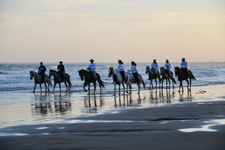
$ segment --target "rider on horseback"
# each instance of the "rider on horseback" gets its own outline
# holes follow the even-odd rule
[[[136,81],[136,83],[139,83],[138,73],[136,69],[136,63],[133,61],[131,61],[131,66],[132,64],[131,68],[131,72],[133,75]]]
[[[60,74],[62,79],[66,79],[65,69],[62,61],[60,61],[58,66],[57,69]]]
[[[173,75],[172,77],[170,70],[171,68],[171,64],[170,64],[168,59],[167,58],[166,63],[164,66],[165,72],[169,75],[171,79],[173,79]]]
[[[93,59],[90,60],[91,64],[89,64],[87,69],[90,73],[91,72],[93,79],[94,80],[96,80],[96,73],[95,68],[96,70],[96,64],[95,64]]]
[[[186,78],[188,78],[188,68],[187,70],[188,64],[185,60],[185,58],[180,59],[182,60],[181,65],[180,64],[181,70],[182,70],[185,77]]]
[[[123,81],[127,81],[125,79],[125,74],[124,70],[123,63],[121,60],[118,60],[118,65],[119,63],[118,68],[118,72],[121,74]]]
[[[153,71],[155,75],[159,75],[159,71],[158,64],[156,61],[156,59],[154,59],[152,65],[151,63],[151,68]]]
[[[46,67],[43,65],[43,62],[40,62],[40,66],[39,67],[38,72],[41,76],[42,78],[42,82],[44,82],[45,76]]]

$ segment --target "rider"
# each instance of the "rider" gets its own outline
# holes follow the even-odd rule
[[[92,75],[93,79],[96,80],[96,73],[95,68],[96,70],[96,64],[95,64],[93,59],[90,60],[91,64],[89,64],[87,70],[90,70],[88,71],[92,73]]]
[[[133,75],[136,81],[136,83],[139,83],[138,73],[136,69],[136,65],[137,66],[135,62],[133,61],[131,61],[131,72]]]
[[[180,59],[182,60],[181,65],[180,66],[182,71],[183,71],[185,78],[188,78],[188,68],[187,70],[188,64],[185,60],[185,58]]]
[[[66,79],[65,69],[62,61],[60,61],[58,66],[57,69],[60,74],[62,79]]]
[[[166,65],[165,63],[164,67],[165,70],[169,75],[172,80],[172,76],[170,71],[171,67],[171,63],[170,65],[168,58],[166,61]]]
[[[158,64],[156,61],[156,59],[154,59],[152,64],[151,65],[151,69],[153,69],[155,75],[159,75],[159,71]]]
[[[125,80],[125,74],[123,64],[124,63],[120,60],[118,60],[118,65],[119,63],[118,67],[118,71],[121,75],[124,82]]]
[[[39,67],[38,72],[41,76],[42,78],[42,82],[44,82],[45,76],[46,67],[43,65],[43,62],[40,62],[40,66]]]

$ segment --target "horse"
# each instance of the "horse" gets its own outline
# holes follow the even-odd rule
[[[152,86],[153,89],[153,84],[152,80],[155,79],[156,86],[157,88],[157,77],[159,81],[159,84],[161,82],[161,78],[160,75],[154,73],[153,69],[149,69],[151,68],[148,66],[146,66],[146,75],[148,73],[149,78],[150,82],[150,88]]]
[[[67,78],[63,79],[62,78],[59,72],[58,72],[54,70],[50,70],[49,73],[49,77],[50,79],[52,75],[54,78],[54,84],[53,93],[54,91],[57,83],[58,85],[59,83],[60,93],[61,91],[61,82],[64,82],[66,87],[66,91],[70,91],[72,87],[72,84],[70,80],[70,75],[66,73],[65,72],[66,77]],[[68,88],[67,84],[68,82],[69,86]]]
[[[132,86],[129,80],[129,77],[127,73],[125,73],[125,81],[123,80],[121,75],[118,71],[114,71],[114,68],[112,67],[110,67],[108,73],[108,77],[112,77],[111,76],[113,77],[114,91],[114,97],[116,94],[116,85],[119,85],[119,96],[120,94],[120,85],[122,84],[124,91],[124,95],[125,93],[125,86],[124,84],[128,85],[126,87],[126,91],[128,94],[128,86],[130,89],[130,94],[131,92]]]
[[[88,94],[90,94],[90,83],[93,83],[94,85],[94,94],[96,90],[96,81],[98,81],[100,88],[100,93],[102,93],[102,88],[104,88],[104,83],[101,79],[100,75],[97,73],[96,74],[96,80],[93,80],[93,78],[92,73],[83,69],[81,70],[78,71],[78,72],[82,82],[84,80],[83,88],[86,93],[87,91],[85,88],[88,84]]]
[[[188,92],[191,91],[191,82],[192,78],[193,80],[197,80],[196,79],[193,74],[189,69],[188,72],[188,78],[186,78],[182,70],[178,67],[174,67],[175,77],[179,77],[178,78],[179,83],[180,81],[179,90],[178,92],[180,92],[180,88],[182,87],[182,93],[183,91],[183,86],[182,81],[185,80],[186,80],[187,84],[187,88]],[[189,87],[190,85],[190,89]]]
[[[44,83],[45,87],[46,91],[47,89],[47,87],[46,82],[48,85],[48,91],[51,91],[49,89],[49,85],[52,85],[50,81],[50,79],[48,75],[45,75],[45,78],[43,83],[42,78],[42,76],[34,71],[30,71],[30,79],[32,80],[34,76],[34,80],[35,86],[34,84],[33,92],[35,92],[36,85],[39,84],[40,85],[41,93],[42,91],[41,83],[42,85]]]
[[[170,80],[172,80],[173,87],[174,89],[174,84],[176,84],[176,82],[173,76],[173,72],[171,71],[170,70],[171,78],[168,72],[163,68],[165,67],[161,67],[160,70],[162,78],[161,80],[162,86],[163,89],[163,82],[165,78],[166,82],[166,89],[168,86],[167,87],[169,81],[169,88],[170,86]]]
[[[129,78],[130,83],[132,84],[133,83],[137,83],[138,89],[138,94],[140,94],[140,90],[141,84],[141,82],[145,90],[146,86],[146,85],[141,75],[139,73],[138,76],[139,82],[136,81],[132,73],[128,72]],[[130,92],[131,94],[131,91]]]

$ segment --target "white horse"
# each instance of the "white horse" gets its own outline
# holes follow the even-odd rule
[[[143,84],[144,90],[146,88],[146,84],[141,75],[139,73],[138,76],[139,82],[136,81],[132,73],[128,72],[129,78],[130,83],[132,84],[133,83],[137,83],[138,89],[138,95],[140,92],[141,82]],[[131,91],[130,92],[131,94]]]
[[[120,88],[121,84],[122,84],[124,91],[124,95],[125,93],[125,85],[123,84],[126,84],[126,91],[128,94],[128,85],[130,89],[130,92],[132,87],[132,86],[129,80],[129,76],[126,72],[125,75],[126,81],[123,81],[121,74],[117,71],[114,71],[113,67],[110,67],[108,73],[109,71],[108,76],[109,77],[113,76],[111,77],[113,77],[114,89],[114,97],[116,94],[116,85],[119,85],[119,96],[120,94]]]
[[[38,83],[40,85],[41,93],[42,91],[41,83],[42,85],[44,83],[45,87],[45,90],[47,90],[47,83],[48,85],[48,91],[50,91],[49,88],[49,84],[52,85],[50,81],[50,79],[48,75],[45,75],[45,78],[43,83],[42,79],[42,76],[34,71],[30,71],[30,79],[32,80],[34,76],[34,80],[35,86],[34,84],[33,92],[35,92],[36,86]]]

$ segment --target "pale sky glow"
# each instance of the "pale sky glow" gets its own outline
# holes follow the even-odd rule
[[[39,63],[40,61],[52,63],[57,63],[61,60],[68,62],[88,62],[91,57],[97,62],[116,62],[119,58],[125,62],[129,62],[133,60],[137,62],[152,62],[153,59],[163,62],[167,59],[178,63],[183,56],[190,62],[198,62],[213,61],[218,62],[225,61],[225,0],[137,0],[37,0],[0,0],[0,63],[14,62],[17,63]]]

